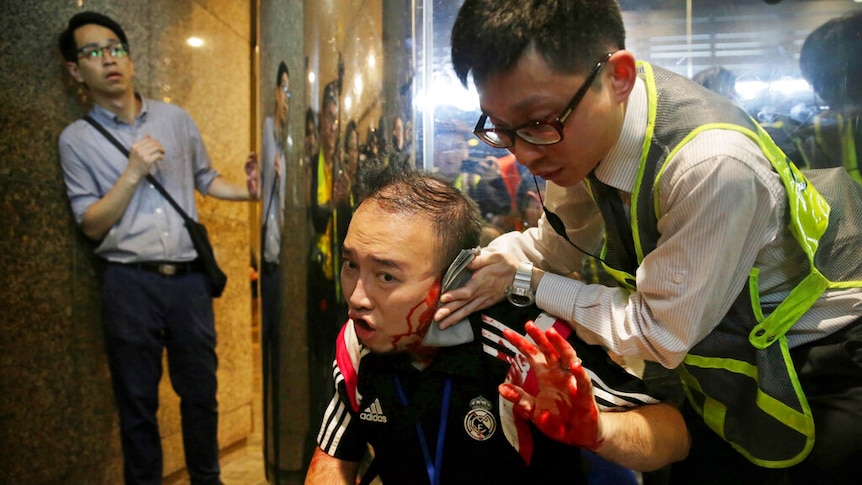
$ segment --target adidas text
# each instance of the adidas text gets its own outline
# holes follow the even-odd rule
[[[384,423],[388,422],[387,417],[382,415],[377,415],[365,412],[361,412],[359,416],[361,420],[369,421],[374,422]]]
[[[359,415],[360,420],[361,420],[379,423],[387,423],[388,419],[383,412],[381,404],[379,400],[376,397],[372,404],[369,406],[362,412]]]

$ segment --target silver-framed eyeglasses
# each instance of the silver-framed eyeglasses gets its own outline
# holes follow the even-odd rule
[[[291,93],[288,86],[286,85],[281,85],[281,89],[284,93],[287,99],[290,99],[291,97]]]
[[[78,58],[93,59],[103,59],[106,50],[112,58],[122,58],[128,55],[128,46],[124,43],[113,43],[106,46],[100,46],[97,44],[89,44],[82,47],[77,50]]]
[[[536,121],[529,122],[513,129],[509,129],[493,127],[485,128],[488,117],[485,113],[481,115],[473,131],[477,137],[492,147],[497,148],[509,148],[514,146],[516,136],[533,145],[550,145],[558,143],[563,140],[564,125],[583,98],[603,67],[613,54],[608,52],[592,69],[581,86],[559,116],[552,120]]]

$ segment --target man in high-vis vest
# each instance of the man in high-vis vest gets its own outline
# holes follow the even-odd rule
[[[332,380],[331,362],[335,351],[333,343],[345,315],[338,303],[339,290],[338,285],[339,254],[337,250],[338,204],[334,196],[334,188],[338,167],[336,161],[338,155],[337,146],[339,135],[339,90],[337,81],[331,81],[323,87],[319,125],[319,150],[310,161],[310,194],[309,215],[314,231],[308,264],[307,283],[307,304],[308,322],[307,329],[310,407],[311,422],[316,422],[323,414]],[[311,434],[307,446],[311,448]]]
[[[471,263],[472,281],[443,295],[434,319],[444,328],[504,298],[520,302],[533,299],[541,309],[566,319],[581,338],[624,357],[638,357],[675,370],[687,397],[684,410],[692,437],[690,457],[670,470],[673,483],[761,483],[775,481],[847,483],[856,476],[862,453],[862,266],[862,189],[840,168],[802,173],[743,110],[686,78],[639,60],[625,48],[625,31],[619,6],[613,0],[568,0],[530,1],[466,0],[452,30],[452,64],[463,83],[472,75],[483,112],[473,132],[489,145],[510,150],[531,173],[548,181],[544,215],[536,228],[500,236]],[[579,271],[583,253],[596,256],[619,285],[589,284],[563,276]]]

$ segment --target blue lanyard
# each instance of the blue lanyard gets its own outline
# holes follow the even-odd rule
[[[425,434],[420,422],[415,423],[416,429],[426,464],[427,470],[431,485],[439,485],[440,481],[440,473],[442,466],[443,452],[448,414],[450,405],[451,389],[452,385],[451,378],[447,378],[444,384],[440,420],[434,460],[432,461]],[[395,387],[401,404],[406,407],[410,405],[400,380],[396,374],[394,379]]]

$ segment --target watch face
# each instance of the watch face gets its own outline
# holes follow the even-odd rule
[[[530,291],[525,292],[519,291],[509,291],[507,295],[508,300],[512,304],[519,307],[524,307],[528,306],[532,304],[534,300],[533,296]]]

